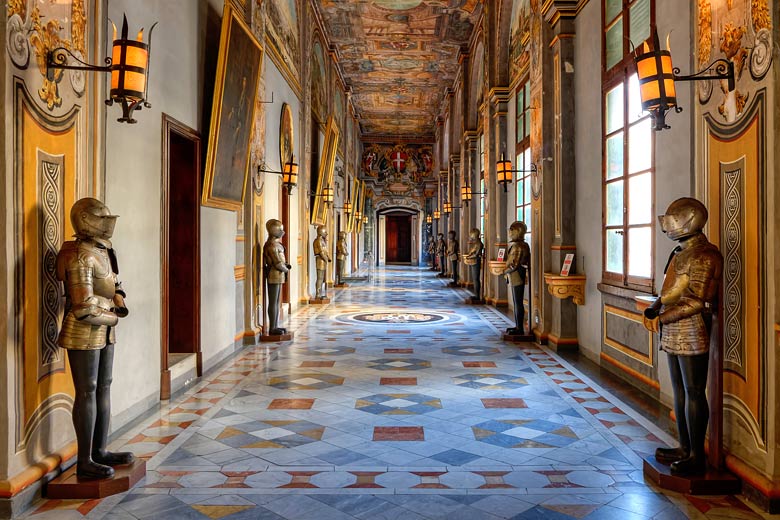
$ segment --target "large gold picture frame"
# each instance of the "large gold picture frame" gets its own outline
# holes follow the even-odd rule
[[[226,2],[224,7],[215,85],[212,108],[202,199],[202,205],[236,211],[241,210],[245,193],[246,177],[249,167],[251,138],[253,131],[255,99],[260,76],[263,50],[231,2]]]
[[[363,225],[363,217],[365,216],[366,202],[366,185],[365,181],[360,181],[360,186],[357,204],[358,204],[361,218],[356,220],[356,232],[359,233],[362,231]]]
[[[333,177],[336,152],[339,136],[339,130],[332,115],[327,119],[325,138],[319,168],[318,182],[313,205],[313,210],[311,216],[311,225],[327,225],[327,206],[323,201],[324,187],[333,187]]]
[[[347,224],[347,232],[354,232],[357,228],[355,222],[356,222],[355,215],[358,208],[358,198],[360,187],[360,182],[357,178],[353,178],[352,183],[351,191],[349,201],[351,210],[348,216]]]
[[[282,106],[280,121],[279,139],[280,141],[280,164],[283,169],[284,165],[292,160],[294,151],[294,130],[292,109],[289,104],[285,103]]]

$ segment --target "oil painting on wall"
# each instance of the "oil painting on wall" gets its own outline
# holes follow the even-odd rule
[[[319,39],[315,39],[312,49],[310,68],[311,74],[312,96],[312,110],[320,121],[324,121],[327,114],[326,79],[327,81],[326,72],[325,58],[323,46]]]
[[[261,65],[262,49],[250,31],[230,4],[226,4],[223,19],[211,120],[209,145],[207,155],[202,201],[203,205],[232,210],[240,210],[243,200],[246,176],[249,165],[249,152],[255,102]]]
[[[269,54],[294,90],[300,92],[301,88],[299,80],[300,74],[299,66],[301,53],[298,31],[298,9],[296,0],[268,0],[262,3],[265,7],[266,21],[265,28]]]

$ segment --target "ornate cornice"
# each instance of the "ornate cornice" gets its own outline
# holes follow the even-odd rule
[[[581,10],[588,2],[588,0],[545,0],[541,8],[541,13],[544,19],[553,26],[557,24],[561,18],[565,18],[574,19]]]

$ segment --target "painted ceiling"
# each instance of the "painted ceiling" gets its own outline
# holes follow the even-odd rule
[[[365,0],[359,1],[317,0],[317,6],[321,14],[330,40],[337,49],[345,81],[352,89],[352,100],[360,118],[361,129],[364,137],[378,137],[397,136],[415,138],[433,135],[436,117],[447,87],[451,87],[458,69],[458,51],[467,45],[482,7],[481,0]]]

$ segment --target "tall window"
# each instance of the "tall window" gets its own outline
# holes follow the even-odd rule
[[[653,286],[654,140],[649,113],[642,111],[637,77],[634,68],[630,44],[637,46],[649,38],[654,12],[654,0],[604,0],[604,24],[603,137],[603,276],[606,282],[643,289]]]
[[[530,87],[527,81],[516,90],[516,126],[515,169],[525,171],[517,173],[516,192],[516,220],[525,222],[529,232],[531,228],[531,181],[530,125]],[[526,239],[530,244],[530,236]]]

